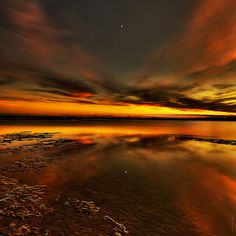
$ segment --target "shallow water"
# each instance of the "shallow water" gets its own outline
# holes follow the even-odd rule
[[[220,144],[208,141],[208,138],[236,140],[236,122],[170,121],[141,121],[139,122],[85,122],[49,123],[44,122],[38,123],[32,122],[13,124],[5,123],[0,126],[1,134],[16,133],[24,131],[41,132],[60,132],[55,134],[55,139],[64,138],[69,138],[80,142],[79,146],[65,146],[48,151],[37,151],[37,155],[51,156],[63,153],[63,160],[38,170],[20,172],[12,174],[21,183],[31,185],[42,184],[47,186],[47,200],[49,204],[55,197],[60,195],[72,197],[79,196],[80,199],[92,200],[106,214],[126,226],[131,235],[236,235],[236,145]],[[26,155],[34,155],[34,151],[30,153],[0,153],[0,158],[5,161],[13,160],[22,158]],[[96,227],[92,230],[93,221],[87,224],[90,230],[79,235],[110,235],[106,232],[97,234],[96,228],[101,227],[95,222]],[[71,227],[67,229],[71,216],[65,214],[63,229],[66,235],[76,235]],[[191,139],[184,140],[180,138],[183,134],[207,138],[202,141]],[[25,145],[28,141],[22,141],[12,145]],[[51,222],[53,226],[53,217]]]
[[[149,135],[172,134],[187,134],[192,135],[207,136],[217,138],[236,139],[236,122],[202,121],[166,121],[162,120],[158,121],[143,121],[122,121],[118,122],[112,121],[79,121],[81,122],[75,121],[17,121],[19,122],[11,121],[0,121],[0,134],[19,132],[25,131],[40,132],[61,132],[65,135],[89,134],[104,135]]]

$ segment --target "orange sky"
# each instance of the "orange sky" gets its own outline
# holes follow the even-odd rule
[[[232,115],[231,113],[223,112],[216,112],[200,110],[185,110],[173,109],[165,107],[152,106],[146,105],[122,105],[118,106],[114,105],[97,105],[77,104],[62,102],[45,103],[43,102],[34,102],[12,101],[0,101],[1,107],[1,112],[7,114],[31,114],[46,115],[102,115],[125,116],[150,116],[167,115],[165,116],[174,115]]]
[[[0,28],[0,114],[33,114],[56,115],[93,115],[148,116],[189,114],[206,115],[236,115],[236,0],[196,0],[182,1],[174,0],[171,4],[166,1],[151,1],[149,5],[142,0],[134,6],[132,2],[128,0],[124,9],[121,2],[116,3],[106,0],[102,3],[97,0],[93,3],[71,0],[57,4],[47,2],[43,5],[39,0],[24,1],[12,0],[3,0]]]

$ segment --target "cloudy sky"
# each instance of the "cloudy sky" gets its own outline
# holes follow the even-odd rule
[[[0,5],[0,113],[7,114],[92,115],[140,115],[193,114],[236,114],[236,0],[97,0],[1,0]]]

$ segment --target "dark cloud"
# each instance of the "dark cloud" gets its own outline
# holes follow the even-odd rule
[[[198,3],[198,0],[182,0],[181,2],[177,0],[148,0],[144,1],[126,0],[116,1],[104,0],[91,2],[84,0],[71,0],[67,1],[59,0],[51,0],[45,7],[47,13],[53,17],[57,23],[76,33],[71,37],[69,42],[73,42],[79,39],[83,44],[85,48],[94,54],[98,55],[109,67],[115,75],[129,72],[140,67],[150,53],[164,44],[178,33],[186,23],[185,20],[191,13],[192,8]],[[120,26],[122,24],[125,26],[122,30]],[[57,11],[54,10],[57,5]]]
[[[228,62],[227,64],[216,66],[209,67],[205,69],[191,72],[191,73],[186,76],[189,78],[191,78],[196,80],[199,79],[199,80],[204,79],[211,79],[222,78],[227,79],[227,77],[231,79],[236,73],[236,59],[232,59],[234,60]],[[222,85],[220,86],[225,86],[223,85]]]
[[[176,87],[170,86],[172,87],[160,87],[145,89],[140,89],[126,88],[126,94],[121,94],[115,97],[114,96],[114,100],[125,103],[130,104],[134,104],[147,105],[167,107],[176,109],[187,110],[191,109],[200,110],[222,111],[225,112],[236,112],[236,105],[234,102],[236,97],[232,97],[228,98],[210,100],[212,99],[197,99],[189,97],[185,95],[189,88],[189,87],[182,88],[180,87]]]
[[[214,88],[215,87],[218,89],[226,89],[231,88],[235,86],[234,84],[214,84]]]
[[[150,66],[155,70],[166,72],[184,73],[192,71],[201,71],[208,68],[225,66],[231,63],[235,58],[235,50],[236,52],[235,40],[236,26],[235,28],[236,16],[235,0],[201,0],[199,4],[195,8],[187,24],[185,31],[178,37],[176,41],[171,43],[160,49],[152,55],[152,62]]]
[[[0,86],[3,85],[8,85],[14,82],[16,80],[14,78],[10,77],[4,77],[6,76],[2,77],[1,75],[0,80]]]
[[[58,0],[42,1],[33,0],[29,1],[3,0],[0,4],[0,86],[4,94],[14,92],[12,96],[6,96],[2,95],[1,99],[12,100],[20,100],[20,93],[28,101],[43,101],[47,102],[62,101],[74,103],[125,105],[129,104],[159,106],[183,110],[204,110],[230,112],[236,112],[236,48],[235,44],[236,26],[236,9],[234,0],[160,0],[136,1],[132,0],[115,2],[107,0],[97,1]]]
[[[38,81],[38,83],[41,87],[46,88],[54,88],[66,91],[71,93],[82,92],[87,92],[94,93],[95,91],[90,87],[85,85],[84,83],[77,80],[59,77],[46,76],[42,76]]]
[[[31,102],[35,102],[39,101],[37,102],[41,101],[41,98],[34,98],[36,97],[30,98],[26,98],[14,96],[10,96],[0,95],[0,100],[9,101],[16,101]]]
[[[26,91],[33,92],[45,93],[54,94],[62,96],[71,96],[71,94],[67,92],[55,89],[41,89],[37,88],[39,89],[26,89]]]
[[[146,64],[138,71],[129,77],[129,85],[137,88],[133,90],[135,96],[139,97],[136,102],[141,103],[153,104],[180,109],[190,109],[209,110],[231,112],[235,112],[236,74],[236,48],[235,44],[236,26],[236,14],[235,1],[231,0],[208,0],[200,2],[194,9],[191,16],[188,20],[185,28],[171,43],[169,42],[152,54]]]
[[[54,71],[54,73],[64,74],[71,78],[76,77],[80,77],[85,80],[94,81],[100,81],[107,75],[98,59],[93,55],[84,49],[83,46],[79,40],[72,42],[65,42],[64,38],[68,35],[72,34],[75,32],[70,32],[62,25],[54,25],[50,15],[46,14],[44,9],[39,1],[33,0],[29,2],[19,2],[15,0],[5,0],[4,12],[9,16],[8,21],[11,22],[12,27],[0,27],[0,33],[1,37],[0,42],[1,59],[13,64],[18,67],[28,65],[31,67],[40,67],[44,70]]]

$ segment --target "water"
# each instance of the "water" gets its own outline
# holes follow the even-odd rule
[[[91,200],[102,209],[102,213],[125,225],[131,235],[236,235],[236,145],[214,143],[208,140],[217,139],[236,140],[236,122],[170,121],[154,121],[123,122],[57,122],[53,124],[46,122],[32,122],[13,124],[6,122],[1,125],[1,134],[16,133],[24,131],[41,132],[60,132],[55,134],[55,139],[68,138],[79,142],[80,146],[71,146],[55,147],[51,150],[37,150],[35,154],[46,156],[56,156],[62,153],[64,159],[38,170],[19,172],[9,174],[21,183],[30,185],[43,184],[48,188],[46,197],[49,205],[58,196]],[[105,222],[86,220],[81,227],[87,228],[87,231],[80,231],[74,223],[68,226],[69,222],[82,222],[73,215],[69,215],[65,212],[64,221],[60,223],[66,235],[108,235],[105,226]],[[21,159],[30,154],[22,151],[17,153],[8,153],[0,154],[1,162],[9,162]],[[50,224],[44,227],[58,227],[58,218],[52,216]],[[31,140],[8,144],[13,147],[35,142]],[[191,135],[191,137],[204,137],[203,142],[193,138],[181,139],[183,135]],[[34,151],[29,153],[34,156]]]

